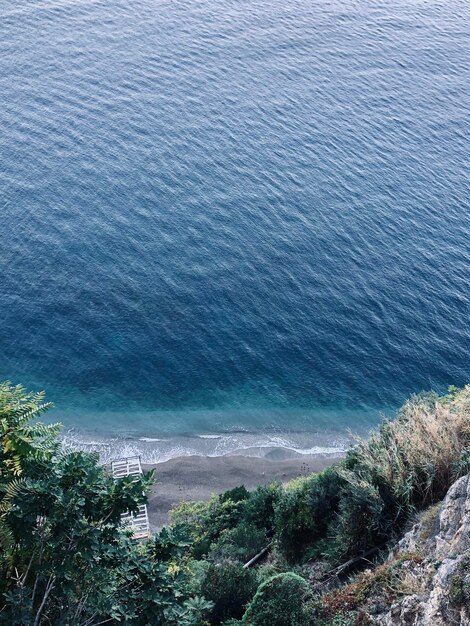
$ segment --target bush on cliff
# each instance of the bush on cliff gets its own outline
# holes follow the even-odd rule
[[[413,512],[425,508],[442,498],[454,480],[468,471],[470,464],[470,385],[460,391],[453,391],[442,399],[432,393],[413,396],[399,411],[395,420],[385,420],[378,431],[349,452],[343,461],[315,476],[294,481],[292,487],[286,487],[276,506],[275,536],[279,548],[290,559],[323,554],[334,562],[361,555],[368,550],[380,547],[399,533]]]
[[[213,496],[209,502],[181,502],[170,513],[171,524],[184,525],[194,542],[191,551],[192,557],[198,559],[207,558],[212,561],[232,560],[245,562],[266,546],[274,532],[275,505],[283,492],[280,485],[274,483],[257,489],[250,494],[243,486],[225,492],[217,496]]]
[[[278,497],[275,507],[275,536],[279,546],[286,557],[291,560],[301,557],[309,545],[324,537],[338,509],[341,491],[344,482],[336,468],[332,467],[313,475],[295,480],[285,488],[282,496]]]
[[[197,559],[209,554],[216,560],[225,557],[245,559],[262,544],[263,537],[256,529],[264,529],[266,541],[274,539],[274,544],[290,562],[323,556],[336,563],[382,547],[400,532],[413,511],[422,509],[443,497],[452,482],[470,468],[470,386],[460,391],[453,389],[443,399],[432,393],[413,396],[400,410],[394,420],[385,420],[377,432],[348,452],[345,459],[336,465],[318,474],[297,479],[283,488],[277,485],[261,488],[250,494],[243,490],[229,492],[213,499],[209,505],[183,504],[172,514],[177,522],[186,521],[195,541],[193,554]],[[187,514],[192,506],[192,515]]]
[[[173,526],[145,544],[137,544],[120,525],[122,512],[135,510],[143,501],[152,476],[114,481],[93,454],[61,452],[56,427],[32,421],[46,406],[41,395],[26,394],[22,388],[3,383],[0,390],[0,622],[14,626],[94,626],[102,622],[135,626],[201,626],[207,622],[215,625],[224,620],[241,620],[245,626],[305,625],[315,623],[306,581],[289,572],[284,557],[293,562],[321,556],[331,561],[326,568],[380,549],[398,535],[415,510],[420,510],[441,499],[454,480],[470,470],[470,385],[461,391],[453,389],[443,399],[432,393],[412,397],[392,420],[386,420],[377,432],[350,451],[342,462],[316,475],[300,478],[283,487],[273,484],[250,493],[242,486],[202,503],[182,503],[172,514]],[[240,565],[270,542],[275,548],[261,578]],[[255,593],[256,583],[264,580]]]
[[[232,490],[211,498],[208,503],[190,502],[181,502],[171,511],[170,516],[172,524],[185,526],[192,539],[193,544],[191,551],[193,557],[198,559],[204,558],[223,532],[235,528],[242,519],[245,500],[243,493],[249,495],[244,486],[242,490]]]
[[[248,606],[242,620],[243,626],[311,626],[311,618],[310,603],[312,599],[312,593],[306,580],[291,572],[276,575],[260,585]]]
[[[230,618],[238,619],[242,617],[245,607],[256,591],[257,584],[255,571],[249,569],[245,569],[238,563],[227,562],[219,565],[210,565],[201,586],[201,594],[214,604],[210,614],[211,624],[217,625]]]

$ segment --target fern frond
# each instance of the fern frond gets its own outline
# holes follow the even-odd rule
[[[21,427],[21,432],[27,437],[32,439],[41,438],[48,438],[56,436],[60,430],[62,424],[58,423],[52,424],[37,423],[30,425]]]
[[[39,404],[34,403],[28,404],[24,406],[19,407],[15,412],[15,417],[22,423],[29,421],[37,417],[51,408],[54,405],[50,402]]]

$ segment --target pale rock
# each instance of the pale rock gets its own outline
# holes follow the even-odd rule
[[[391,606],[387,612],[380,615],[370,615],[371,624],[378,626],[470,626],[470,473],[455,482],[449,490],[437,513],[431,536],[423,536],[423,527],[419,522],[406,534],[393,551],[393,557],[409,552],[420,552],[424,557],[424,561],[417,566],[426,582],[426,591],[422,594],[411,594]]]

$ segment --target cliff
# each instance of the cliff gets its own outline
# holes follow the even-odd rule
[[[393,605],[386,614],[373,620],[376,624],[386,626],[448,626],[452,624],[466,626],[470,625],[470,473],[454,483],[442,504],[434,514],[416,524],[397,546],[396,556],[408,552],[414,552],[423,555],[423,561],[417,564],[414,570],[414,576],[422,582],[422,592],[412,593]]]
[[[441,504],[433,507],[424,512],[391,553],[387,562],[379,567],[361,574],[353,583],[331,594],[330,601],[350,598],[349,608],[357,601],[355,608],[358,612],[358,623],[380,626],[470,626],[470,473],[454,483]]]

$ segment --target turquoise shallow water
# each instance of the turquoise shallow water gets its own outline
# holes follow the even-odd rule
[[[470,249],[469,160],[470,9],[467,1],[352,1],[155,0],[0,0],[0,136],[1,242],[0,376],[45,390],[58,406],[51,418],[61,418],[75,439],[100,441],[158,439],[152,450],[208,450],[202,435],[225,433],[230,443],[210,443],[213,453],[271,443],[274,436],[299,449],[343,444],[347,428],[361,432],[377,422],[379,410],[393,411],[411,392],[468,382]]]

